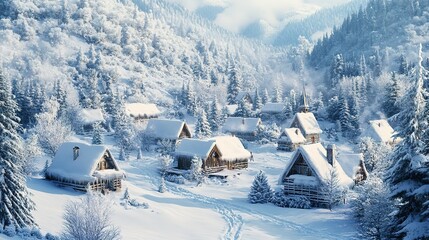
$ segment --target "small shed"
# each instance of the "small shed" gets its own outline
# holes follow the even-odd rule
[[[187,170],[191,168],[193,158],[197,157],[202,160],[202,167],[203,171],[211,173],[216,172],[223,170],[226,166],[221,160],[221,154],[214,140],[185,139],[183,139],[177,147],[174,155],[177,162],[178,169],[182,169]]]
[[[336,157],[335,145],[329,145],[326,150],[319,142],[315,144],[303,145],[298,148],[287,165],[279,180],[279,184],[284,185],[284,192],[289,195],[300,195],[308,197],[313,206],[320,207],[328,207],[328,197],[323,188],[329,179],[331,171],[337,171],[339,183],[342,187],[348,187],[353,185],[353,181],[344,171],[340,164],[337,162]]]
[[[235,101],[236,99],[236,103],[238,103],[242,101],[244,99],[247,103],[252,104],[253,104],[253,100],[249,92],[243,91],[239,91],[241,92],[238,92]]]
[[[361,153],[355,154],[344,154],[342,153],[338,155],[338,161],[342,167],[344,171],[350,178],[354,180],[355,184],[357,184],[367,179],[368,177],[368,173],[365,166],[363,156]]]
[[[262,123],[261,119],[259,118],[252,118],[232,117],[228,117],[225,122],[224,126],[223,127],[223,132],[228,133],[229,133],[238,137],[245,140],[252,141],[256,140],[257,136],[259,132],[259,128]]]
[[[146,120],[149,119],[154,118],[158,118],[161,113],[160,111],[155,104],[134,103],[126,103],[125,106],[125,111],[127,115],[131,117],[136,121]]]
[[[247,168],[249,160],[253,157],[251,152],[244,148],[242,143],[239,138],[232,136],[220,136],[209,139],[215,141],[217,148],[220,153],[221,164],[226,165],[227,169],[238,169]]]
[[[93,126],[96,124],[103,124],[106,122],[105,121],[102,110],[101,109],[97,109],[83,108],[78,113],[78,120],[84,133],[90,132],[93,130]]]
[[[85,143],[71,142],[66,142],[61,145],[56,153],[51,165],[49,167],[46,172],[46,178],[56,182],[64,186],[69,186],[77,190],[86,191],[89,186],[92,190],[104,191],[106,190],[117,191],[121,190],[121,181],[124,175],[124,173],[119,167],[109,150],[106,146],[100,145],[90,145]]]
[[[300,145],[305,144],[307,140],[306,139],[301,132],[299,128],[286,128],[281,134],[277,142],[277,150],[287,151],[291,152],[296,150]]]
[[[266,103],[262,108],[260,114],[261,118],[265,120],[268,119],[278,118],[282,116],[284,114],[285,106],[283,103]]]
[[[171,119],[149,119],[146,129],[144,131],[143,136],[149,141],[144,142],[151,144],[156,144],[160,141],[165,140],[171,141],[174,145],[180,140],[184,138],[192,138],[191,132],[188,126],[184,121]]]
[[[369,127],[365,135],[374,139],[374,141],[386,144],[393,145],[398,144],[401,140],[401,138],[395,136],[396,133],[387,120],[383,119],[379,120],[375,120],[369,121]]]
[[[291,128],[299,128],[302,133],[306,139],[308,143],[316,143],[320,142],[320,136],[322,132],[316,119],[313,113],[309,112],[300,112],[295,114],[294,118],[290,127]]]

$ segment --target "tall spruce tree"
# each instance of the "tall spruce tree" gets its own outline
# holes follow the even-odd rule
[[[268,182],[268,180],[264,172],[260,171],[255,177],[255,178],[251,187],[250,193],[248,194],[248,198],[249,202],[253,204],[260,203],[265,203],[270,202],[273,195],[273,192]]]
[[[385,100],[382,105],[383,109],[388,118],[398,113],[400,110],[399,105],[398,107],[400,95],[400,91],[397,78],[395,72],[392,73],[391,81],[386,87]]]
[[[221,111],[220,111],[218,102],[216,96],[213,101],[211,106],[209,115],[208,119],[212,132],[214,132],[218,131],[222,123],[221,122]]]
[[[238,94],[241,89],[241,84],[242,80],[241,79],[241,74],[235,62],[233,62],[229,71],[228,76],[229,84],[227,90],[227,100],[228,104],[237,104],[237,99],[236,99]]]
[[[253,103],[253,111],[256,113],[260,112],[261,109],[263,104],[262,101],[262,99],[259,93],[258,89],[255,90],[255,95]]]
[[[424,71],[422,64],[423,58],[420,44],[419,59],[412,87],[407,93],[404,100],[407,106],[397,115],[402,127],[398,134],[404,139],[395,149],[391,156],[392,164],[388,171],[388,175],[387,180],[390,185],[392,197],[400,202],[398,209],[391,224],[392,230],[397,237],[403,239],[429,239],[429,206],[428,202],[429,190],[427,187],[429,184],[429,162],[427,157],[422,150],[422,146],[429,143],[422,141],[422,135],[426,129],[425,123],[428,117],[424,113],[426,103],[424,97],[425,93],[423,86],[425,69]]]
[[[265,104],[269,102],[269,94],[267,88],[265,88],[263,92],[262,99],[262,104]]]
[[[11,91],[9,80],[5,78],[1,70],[0,71],[0,158],[0,222],[3,226],[1,227],[12,226],[19,228],[30,227],[34,225],[34,220],[30,212],[34,209],[34,204],[29,197],[29,194],[26,187],[26,182],[20,164],[23,154],[22,139],[18,133],[19,125],[19,120],[16,114],[17,108],[17,104],[13,98]]]
[[[200,116],[198,118],[195,129],[195,133],[196,137],[201,138],[208,137],[212,134],[209,122],[208,122],[205,110],[203,109],[201,112]]]
[[[252,114],[251,106],[244,98],[239,101],[238,106],[234,115],[238,117],[250,117]]]

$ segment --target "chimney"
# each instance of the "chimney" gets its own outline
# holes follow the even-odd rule
[[[73,149],[73,160],[76,160],[78,158],[79,154],[79,147],[75,146]]]
[[[332,166],[334,166],[336,152],[336,148],[335,144],[329,144],[327,147],[327,159],[328,163]]]

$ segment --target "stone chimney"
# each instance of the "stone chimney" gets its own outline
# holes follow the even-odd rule
[[[336,151],[336,147],[335,144],[329,144],[327,147],[327,159],[328,163],[332,166],[334,166],[335,162]]]
[[[73,160],[76,160],[78,158],[79,154],[79,149],[80,151],[79,147],[75,146],[73,149]]]

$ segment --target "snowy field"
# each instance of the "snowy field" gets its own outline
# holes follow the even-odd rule
[[[250,162],[248,169],[232,171],[223,171],[228,175],[226,183],[216,180],[209,180],[201,186],[196,187],[194,182],[187,182],[183,184],[167,183],[167,192],[163,193],[158,192],[160,181],[160,163],[155,153],[143,152],[143,159],[137,161],[135,152],[131,156],[129,161],[118,161],[119,165],[127,174],[122,191],[118,193],[111,193],[105,197],[111,198],[114,203],[112,220],[114,224],[120,228],[122,239],[317,239],[352,239],[357,237],[357,231],[346,207],[336,208],[332,212],[326,209],[296,209],[280,208],[270,204],[250,204],[247,200],[247,195],[255,175],[261,170],[265,172],[273,188],[278,188],[277,181],[286,163],[291,158],[291,153],[277,152],[275,145],[269,145],[259,146],[250,144],[248,149],[253,152],[254,161]],[[57,187],[54,183],[36,177],[28,180],[28,186],[38,209],[33,214],[43,233],[49,232],[58,235],[62,230],[62,218],[65,204],[71,200],[77,200],[84,194],[70,189]],[[126,187],[129,188],[130,197],[149,204],[149,209],[120,206],[120,200]],[[112,148],[113,155],[118,155],[117,149]]]

